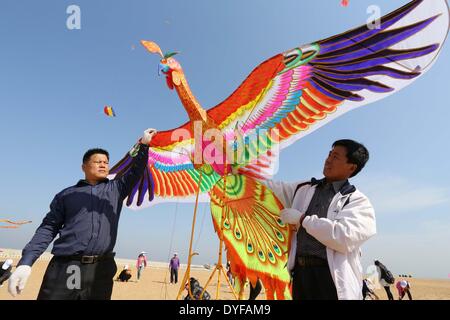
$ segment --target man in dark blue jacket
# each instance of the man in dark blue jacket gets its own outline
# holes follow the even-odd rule
[[[124,200],[143,174],[148,160],[148,145],[156,132],[154,129],[147,129],[134,150],[139,149],[137,153],[133,153],[134,157],[132,168],[125,174],[112,180],[107,179],[109,172],[109,153],[102,149],[92,149],[87,151],[83,158],[82,168],[85,174],[85,179],[80,181],[75,185],[65,189],[56,195],[50,206],[50,211],[46,216],[33,237],[23,250],[21,259],[16,270],[10,278],[8,290],[14,297],[22,291],[31,272],[31,267],[59,233],[59,238],[55,241],[52,252],[54,256],[48,266],[38,296],[38,300],[56,299],[60,300],[93,299],[111,299],[113,280],[117,267],[115,263],[113,250],[115,245],[121,209]]]

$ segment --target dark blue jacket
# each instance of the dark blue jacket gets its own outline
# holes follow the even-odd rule
[[[17,265],[32,265],[47,248],[54,238],[59,234],[59,238],[55,241],[52,252],[55,256],[84,255],[99,255],[111,252],[115,246],[121,209],[124,200],[143,174],[147,164],[148,156],[148,146],[141,144],[138,152],[133,161],[133,168],[121,177],[111,180],[106,179],[95,185],[91,185],[84,180],[80,180],[77,184],[65,189],[56,195],[50,206],[50,211],[46,216],[31,240],[22,251],[22,258]]]

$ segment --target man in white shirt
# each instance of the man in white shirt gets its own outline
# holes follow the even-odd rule
[[[294,300],[328,299],[332,300],[341,299],[362,300],[362,267],[360,261],[360,248],[362,244],[376,233],[376,227],[374,210],[368,198],[349,183],[348,179],[359,173],[365,165],[369,158],[369,154],[366,148],[361,144],[352,140],[340,140],[333,143],[332,148],[325,162],[323,172],[324,178],[320,180],[313,179],[302,183],[288,183],[268,181],[267,185],[273,190],[285,207],[280,214],[283,223],[292,224],[295,230],[289,255],[288,266],[293,278],[292,292]]]

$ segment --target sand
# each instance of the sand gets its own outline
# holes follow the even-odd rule
[[[142,274],[140,280],[136,281],[137,272],[134,263],[116,261],[118,268],[117,276],[125,264],[129,264],[132,269],[132,279],[128,282],[122,282],[114,281],[112,300],[175,300],[177,296],[182,281],[186,271],[186,267],[182,266],[179,271],[179,280],[178,284],[170,284],[170,275],[168,267],[161,267],[167,263],[150,262]],[[9,300],[13,299],[20,300],[32,300],[36,299],[48,262],[49,261],[37,261],[33,266],[32,273],[22,294],[14,298],[7,292],[7,281],[0,288],[0,300]],[[213,269],[208,270],[204,268],[195,267],[191,269],[191,275],[199,280],[202,286],[206,283],[213,271]],[[234,299],[232,292],[226,283],[225,277],[222,274],[220,281],[219,299]],[[215,299],[217,288],[217,270],[207,290],[210,294],[212,299]],[[258,299],[265,299],[264,291],[263,289]],[[249,295],[248,286],[245,291],[245,298]],[[186,291],[183,289],[181,299],[186,296]]]
[[[399,278],[395,281],[405,279],[410,283],[411,289],[412,298],[415,300],[450,300],[450,280],[417,279],[413,278]],[[376,289],[375,292],[380,298],[380,300],[387,300],[387,295],[385,290],[381,287],[380,289]],[[391,285],[391,292],[396,300],[398,299],[398,294],[397,290],[394,285]],[[404,299],[408,300],[408,296],[405,295]]]
[[[134,261],[117,259],[118,274],[125,264],[129,264],[132,269],[132,276],[131,281],[125,283],[114,281],[112,300],[175,300],[177,296],[184,275],[186,270],[183,264],[179,272],[179,283],[175,285],[169,284],[170,280],[170,274],[166,263],[150,262],[147,268],[145,269],[139,282],[136,281],[136,270],[134,266]],[[450,280],[434,280],[409,278],[413,299],[428,300],[450,300]],[[47,255],[38,260],[33,267],[32,273],[22,294],[14,298],[10,296],[7,290],[7,281],[0,289],[0,300],[8,300],[12,299],[21,300],[31,300],[36,299],[50,256]],[[199,266],[194,266],[191,270],[191,276],[196,277],[203,286],[210,276],[213,270],[208,270]],[[220,279],[221,283],[219,293],[219,299],[234,299],[230,289],[226,283],[223,274]],[[213,279],[207,290],[210,294],[212,299],[216,299],[217,283],[217,271]],[[384,290],[385,289],[381,288],[376,290],[377,295],[383,300],[388,299]],[[398,299],[398,294],[394,286],[390,287],[395,299]],[[257,299],[265,299],[264,288]],[[247,285],[245,292],[245,297],[249,296],[249,289]],[[18,256],[14,258],[14,263],[18,263]],[[187,294],[183,289],[182,298]],[[0,257],[0,261],[4,261],[5,257]]]

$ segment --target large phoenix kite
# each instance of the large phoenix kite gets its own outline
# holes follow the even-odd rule
[[[164,54],[155,42],[141,41],[148,50],[161,56],[159,69],[165,75],[169,89],[175,89],[190,119],[187,123],[175,129],[159,132],[152,140],[149,151],[148,169],[126,198],[126,206],[139,208],[160,202],[193,201],[198,189],[204,200],[210,200],[212,216],[216,232],[224,241],[236,276],[241,279],[262,280],[268,298],[283,298],[289,282],[289,276],[285,267],[291,233],[278,217],[283,205],[261,181],[270,177],[276,151],[281,150],[344,113],[384,98],[410,84],[430,69],[439,54],[449,29],[449,10],[446,0],[415,0],[381,18],[378,25],[365,25],[335,36],[286,51],[261,63],[227,99],[207,110],[203,108],[189,88],[185,75],[173,52]],[[130,168],[132,157],[131,152],[112,168],[111,174],[122,175]],[[219,130],[224,141],[195,135],[199,123],[203,131],[210,129]],[[244,147],[245,161],[233,163],[227,150],[236,150],[240,147]],[[198,149],[221,161],[209,161],[206,157],[195,160]]]

